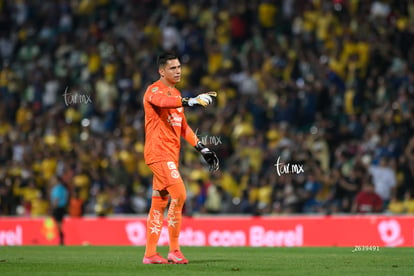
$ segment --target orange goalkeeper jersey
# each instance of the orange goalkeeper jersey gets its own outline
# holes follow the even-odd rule
[[[162,81],[158,80],[149,86],[146,91],[143,99],[145,115],[145,137],[144,156],[146,164],[151,164],[157,162],[168,161],[172,161],[178,164],[180,148],[180,138],[183,137],[193,146],[199,141],[192,129],[188,126],[185,116],[181,101],[181,94],[177,89],[166,86]]]

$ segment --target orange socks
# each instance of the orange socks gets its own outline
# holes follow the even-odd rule
[[[145,256],[148,257],[155,255],[158,241],[162,230],[164,212],[168,203],[168,197],[159,197],[153,196],[152,198],[151,207],[147,219],[146,241],[146,245]]]
[[[182,211],[186,198],[186,190],[183,182],[179,183],[176,183],[168,187],[167,190],[171,197],[170,207],[169,207],[167,216],[168,220],[168,229],[169,235],[170,251],[180,250],[179,241],[179,236],[181,228],[182,215]],[[168,203],[168,197],[153,196],[152,198],[151,207],[147,218],[146,241],[145,257],[150,257],[156,254],[156,251],[163,224],[164,212]]]
[[[182,215],[182,211],[186,198],[186,192],[185,187],[183,182],[169,186],[167,189],[171,197],[171,200],[167,215],[168,221],[168,226],[170,247],[170,251],[180,250],[179,243],[179,236],[181,228]]]

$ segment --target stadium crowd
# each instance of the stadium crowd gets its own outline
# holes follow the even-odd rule
[[[42,216],[50,213],[52,180],[57,178],[69,190],[68,212],[70,216],[122,214],[145,214],[149,205],[151,174],[143,159],[143,116],[142,97],[147,85],[158,78],[155,61],[160,51],[174,51],[182,58],[182,80],[178,87],[186,97],[214,89],[219,94],[214,108],[185,110],[189,123],[201,140],[217,153],[221,162],[220,171],[211,174],[206,170],[198,153],[187,144],[183,150],[181,171],[188,193],[185,211],[187,215],[232,213],[262,215],[270,214],[383,212],[414,213],[414,1],[384,0],[263,0],[257,1],[207,0],[107,0],[13,1],[1,0],[0,9],[0,215]]]

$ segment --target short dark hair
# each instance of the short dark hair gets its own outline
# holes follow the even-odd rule
[[[162,52],[159,56],[158,54],[157,62],[158,68],[165,66],[167,64],[168,60],[178,59],[178,56],[173,53],[167,52],[163,53]]]

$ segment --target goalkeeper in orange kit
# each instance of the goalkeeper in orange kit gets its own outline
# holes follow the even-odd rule
[[[179,244],[179,238],[182,216],[182,211],[186,198],[186,190],[178,169],[180,146],[180,138],[182,137],[200,152],[208,164],[211,171],[217,170],[219,166],[219,161],[215,153],[202,144],[187,123],[183,107],[206,106],[213,102],[213,97],[216,97],[216,92],[203,93],[193,98],[183,98],[175,86],[181,79],[181,65],[178,57],[170,53],[163,53],[158,58],[158,71],[161,78],[149,86],[146,91],[143,99],[145,115],[145,140],[144,155],[145,161],[153,173],[153,188],[151,206],[147,219],[146,242],[145,254],[143,260],[143,264],[165,264],[169,263],[182,264],[187,264],[188,261],[181,252]],[[157,245],[162,228],[164,212],[167,206],[169,197],[171,197],[170,205],[167,214],[170,248],[167,260],[156,252]]]

